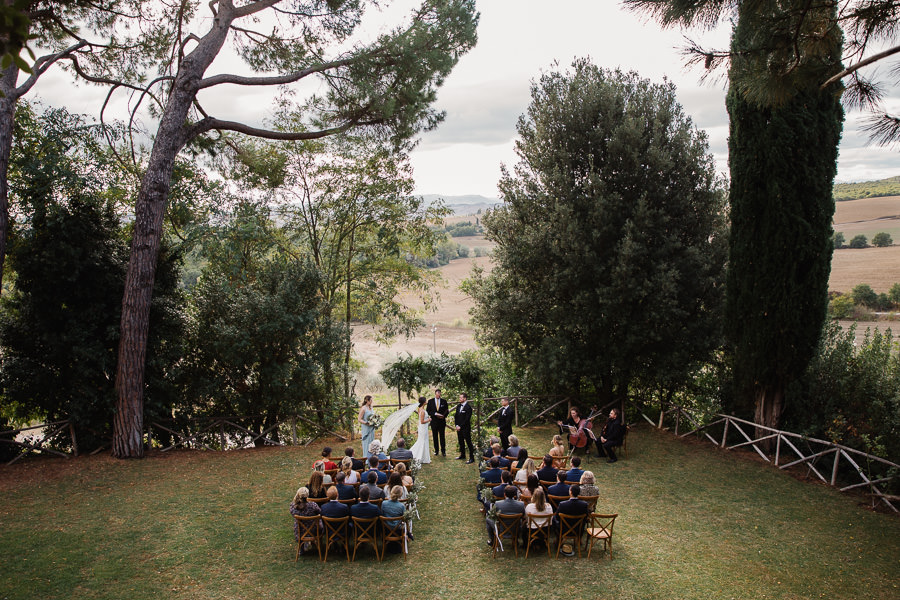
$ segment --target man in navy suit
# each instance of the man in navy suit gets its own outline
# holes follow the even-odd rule
[[[439,452],[442,456],[446,456],[446,452],[445,431],[447,423],[446,421],[449,414],[449,408],[446,400],[441,397],[441,391],[439,388],[435,390],[435,396],[429,400],[426,406],[426,411],[431,419],[430,425],[432,432],[432,437],[434,442],[435,454],[436,456]]]
[[[572,467],[567,473],[566,477],[566,481],[570,482],[579,483],[584,471],[580,469],[581,459],[579,456],[573,456],[571,460]]]
[[[479,475],[486,483],[501,483],[502,471],[499,467],[498,457],[492,457],[489,462],[490,468]]]
[[[376,473],[377,483],[380,484],[386,484],[388,478],[387,473],[378,469],[378,457],[373,455],[369,457],[369,463],[370,469],[363,473],[361,481],[364,482],[368,481],[368,473]]]
[[[545,455],[543,459],[543,464],[542,468],[535,472],[540,481],[555,481],[557,478],[557,474],[558,470],[552,466],[553,458],[549,455]]]
[[[382,513],[380,507],[369,502],[369,490],[365,487],[361,487],[360,490],[358,503],[350,507],[350,513],[351,517],[362,518],[364,519],[381,516]]]
[[[570,486],[565,483],[566,479],[566,471],[559,470],[557,474],[557,483],[548,487],[547,491],[549,495],[558,496],[569,496]]]
[[[504,451],[509,447],[508,437],[512,434],[512,426],[514,415],[514,411],[509,405],[509,400],[506,398],[502,398],[501,403],[502,407],[498,416],[498,428],[501,446]]]
[[[455,414],[455,428],[457,432],[459,447],[460,445],[460,456],[456,459],[461,460],[466,460],[466,447],[468,447],[469,453],[469,458],[465,464],[470,464],[474,462],[475,453],[471,435],[471,427],[472,407],[468,403],[467,393],[460,393],[459,398],[460,404],[456,407]]]
[[[511,461],[508,459],[502,456],[502,449],[499,443],[492,446],[492,456],[499,458],[499,468],[504,469],[509,468]]]
[[[352,485],[344,484],[346,477],[343,472],[338,472],[335,477],[335,488],[337,492],[339,501],[340,500],[356,499],[357,495],[356,489]]]
[[[498,514],[509,515],[525,515],[525,506],[524,502],[515,499],[517,491],[515,486],[508,486],[505,490],[505,499],[497,502],[493,505],[497,507]],[[495,523],[491,518],[486,518],[486,524],[488,536],[488,544],[492,545],[494,534],[494,527]],[[511,542],[514,544],[518,543],[518,539]]]
[[[560,503],[556,515],[563,514],[574,516],[585,515],[589,515],[589,510],[587,502],[579,499],[580,491],[580,487],[578,484],[571,486],[569,494],[570,498]],[[558,527],[559,521],[558,516],[553,516],[554,522]],[[584,524],[582,521],[581,530],[583,530]]]
[[[326,496],[328,498],[328,502],[321,504],[320,509],[321,516],[332,518],[338,518],[348,516],[350,511],[348,506],[338,501],[338,493],[335,487],[333,486],[327,489]]]
[[[501,500],[504,497],[505,487],[512,485],[512,476],[510,472],[502,469],[501,474],[501,484],[494,486],[493,491],[494,496]]]

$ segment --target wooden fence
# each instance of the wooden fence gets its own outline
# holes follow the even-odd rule
[[[78,455],[78,451],[74,427],[70,420],[42,423],[36,425],[3,431],[0,431],[0,443],[25,448],[24,452],[19,453],[6,464],[10,465],[27,455],[33,452],[41,454],[46,453],[67,458]],[[67,429],[70,437],[72,452],[68,453],[44,446],[50,438]],[[28,431],[39,431],[45,429],[40,438],[35,437],[27,438],[23,441],[15,439],[22,433]]]

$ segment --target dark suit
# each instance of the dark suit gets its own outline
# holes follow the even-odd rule
[[[351,508],[337,501],[332,500],[321,505],[320,510],[321,516],[332,518],[338,518],[348,516]]]
[[[547,491],[549,495],[558,496],[569,496],[569,490],[570,486],[564,483],[556,483],[556,484],[549,486]]]
[[[352,463],[351,468],[356,471],[360,471],[366,469],[366,463],[363,459],[359,459],[351,456]]]
[[[576,483],[580,482],[580,479],[584,472],[581,468],[573,468],[568,471],[566,477],[566,481],[574,482]]]
[[[561,502],[558,507],[557,514],[576,515],[589,515],[588,503],[577,498],[571,499]],[[558,524],[559,520],[557,516],[554,516],[554,523]],[[584,525],[582,524],[582,530]]]
[[[405,460],[413,458],[413,454],[409,449],[405,448],[398,448],[390,452],[389,458],[397,460]]]
[[[351,485],[343,484],[335,484],[338,492],[338,499],[343,500],[353,499],[357,498],[357,493],[355,487]]]
[[[525,503],[521,501],[512,499],[502,499],[493,504],[497,507],[498,514],[511,515],[517,514],[524,515],[525,513]],[[489,540],[493,540],[494,534],[494,522],[492,519],[486,518],[486,524]],[[515,540],[513,543],[517,543]]]
[[[449,414],[449,406],[444,398],[439,399],[433,398],[428,401],[426,407],[426,411],[431,419],[430,425],[434,442],[435,454],[441,453],[442,455],[446,455],[446,444],[445,440],[446,418]],[[436,417],[436,415],[442,415],[442,417]]]
[[[502,471],[498,468],[494,469],[489,469],[485,471],[480,474],[481,478],[487,483],[500,483]]]
[[[381,516],[382,513],[380,507],[373,504],[367,501],[358,503],[350,507],[350,513],[352,517],[361,518],[369,518]]]
[[[370,469],[370,470],[363,472],[360,481],[364,484],[368,482],[368,473],[372,472],[376,473],[377,477],[377,484],[383,484],[387,483],[388,477],[386,472],[375,469]]]
[[[498,456],[498,464],[501,469],[507,469],[511,465],[511,461],[509,459],[502,456]]]
[[[466,447],[468,447],[470,460],[474,460],[475,456],[475,452],[471,436],[471,421],[473,408],[471,404],[467,402],[464,404],[459,404],[455,410],[455,425],[459,427],[457,433],[460,450],[460,457],[465,458],[466,454]]]
[[[547,467],[544,467],[535,472],[540,481],[556,481],[558,469],[551,466]]]
[[[381,499],[385,498],[385,494],[382,488],[368,484],[366,484],[370,491],[370,499],[374,500]]]
[[[618,416],[614,419],[609,419],[602,430],[601,435],[597,437],[596,444],[598,451],[598,456],[608,456],[610,461],[616,461],[617,459],[613,448],[617,446],[621,446],[623,442],[624,429]],[[605,437],[607,442],[601,442],[601,437]]]
[[[502,408],[498,416],[498,423],[499,435],[502,447],[505,451],[509,446],[508,436],[512,434],[512,426],[514,415],[514,410],[512,406],[507,406]]]

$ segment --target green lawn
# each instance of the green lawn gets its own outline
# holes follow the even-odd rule
[[[629,457],[611,466],[594,458],[588,466],[602,480],[600,510],[618,512],[613,561],[605,557],[548,559],[543,555],[516,558],[508,553],[492,560],[474,494],[475,468],[440,457],[423,471],[426,487],[420,498],[421,521],[414,523],[416,538],[407,561],[395,554],[379,564],[369,550],[351,566],[337,557],[325,564],[308,555],[293,563],[293,539],[287,504],[323,444],[219,453],[203,452],[158,453],[143,461],[116,461],[107,457],[37,460],[0,468],[0,598],[405,598],[657,598],[674,599],[765,598],[900,599],[900,518],[858,507],[859,499],[793,477],[741,455],[690,442],[641,426],[629,434]],[[551,433],[548,427],[517,431],[526,447],[546,450]]]

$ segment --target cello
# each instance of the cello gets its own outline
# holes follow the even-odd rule
[[[581,419],[578,409],[573,407],[571,410],[572,415],[569,420],[572,424],[576,417],[580,418],[577,425],[573,424],[567,426],[569,430],[568,441],[571,449],[586,447],[595,437],[592,431],[592,418],[597,415],[593,412],[587,419]],[[559,426],[564,426],[560,421]]]

